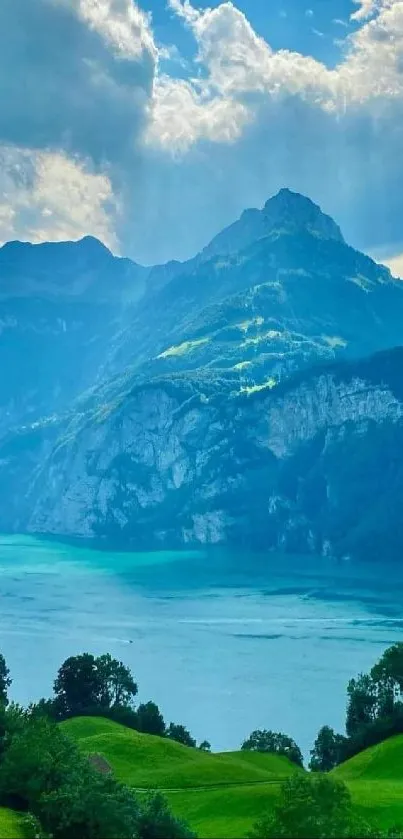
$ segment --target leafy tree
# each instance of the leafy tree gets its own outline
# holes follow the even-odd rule
[[[200,751],[210,752],[211,750],[211,744],[206,740],[205,740],[201,742],[198,747]]]
[[[21,818],[22,823],[23,831],[25,839],[53,839],[48,832],[44,830],[38,818],[31,813],[27,813]]]
[[[69,777],[73,769],[81,764],[82,760],[77,747],[62,731],[56,724],[44,718],[30,718],[26,715],[23,724],[16,732],[6,750],[0,768],[0,792],[3,799],[8,800],[31,810],[35,815],[39,815],[38,809],[41,796],[61,786]]]
[[[13,737],[23,729],[27,713],[22,707],[15,703],[11,703],[7,706],[0,703],[0,759],[11,743]]]
[[[30,703],[27,709],[27,714],[32,718],[42,718],[44,717],[53,720],[57,720],[59,716],[58,710],[58,705],[55,700],[42,698],[34,703]]]
[[[303,767],[303,757],[299,748],[293,739],[288,736],[281,733],[276,733],[269,730],[254,730],[248,739],[243,742],[240,749],[244,750],[271,753],[285,756],[291,761],[299,766]]]
[[[102,693],[101,675],[95,657],[91,654],[85,653],[81,655],[69,657],[61,666],[54,684],[54,691],[57,704],[62,714],[66,715],[83,713],[86,709],[100,704],[100,697]]]
[[[136,712],[137,725],[137,729],[141,732],[163,737],[165,735],[166,729],[165,723],[162,715],[157,705],[152,702],[139,705]]]
[[[90,654],[87,653],[68,658],[60,668],[54,684],[55,702],[55,708],[59,716],[77,715],[94,708],[129,707],[134,697],[137,693],[137,686],[128,668],[122,663],[113,658],[108,654],[96,658]]]
[[[166,736],[170,739],[174,740],[186,746],[192,747],[196,747],[196,741],[191,735],[189,731],[182,725],[178,724],[170,723],[166,733]]]
[[[388,648],[384,653],[381,658],[374,666],[370,672],[371,678],[376,682],[389,683],[393,688],[396,700],[400,694],[403,693],[403,643],[401,642]]]
[[[295,774],[283,783],[279,799],[270,813],[256,824],[252,836],[256,839],[348,839],[354,839],[380,835],[355,817],[352,807],[349,791],[344,784],[326,776]]]
[[[85,839],[116,839],[131,839],[138,836],[137,829],[139,814],[139,806],[133,792],[118,782],[110,775],[104,775],[94,769],[86,762],[79,765],[79,771],[72,772],[66,782],[44,795],[41,801],[41,820],[55,839],[70,839],[73,835]]]
[[[125,707],[130,707],[138,691],[138,687],[133,678],[129,668],[119,661],[111,657],[109,653],[96,658],[96,663],[100,677],[101,685],[100,704],[105,707],[112,707],[116,706]]]
[[[361,727],[371,722],[376,718],[377,710],[377,698],[376,685],[370,675],[362,674],[356,679],[351,679],[347,688],[348,700],[346,722],[346,731],[348,736],[352,735]]]
[[[10,672],[6,664],[4,656],[0,653],[0,704],[8,705],[8,689],[11,685],[12,681],[9,675]]]
[[[314,746],[310,753],[311,757],[309,768],[313,771],[317,771],[328,772],[341,762],[343,758],[346,741],[344,736],[335,733],[333,729],[327,726],[323,726],[320,730],[314,744]]]
[[[184,823],[174,817],[170,811],[164,798],[159,794],[149,797],[146,801],[140,814],[137,827],[138,833],[138,839],[166,839],[191,839],[195,836]]]

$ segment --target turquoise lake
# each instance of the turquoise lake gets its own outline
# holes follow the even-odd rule
[[[208,738],[214,750],[235,749],[254,728],[269,728],[291,734],[307,755],[319,727],[326,723],[342,731],[348,678],[368,669],[387,645],[403,639],[403,575],[396,567],[358,566],[316,558],[292,558],[214,552],[196,553],[113,554],[22,537],[0,537],[0,648],[6,658],[13,678],[12,698],[25,703],[50,694],[56,671],[66,657],[80,652],[111,653],[130,666],[139,684],[139,701],[155,700],[168,721],[183,722],[199,740]]]

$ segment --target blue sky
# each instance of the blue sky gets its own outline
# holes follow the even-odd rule
[[[90,233],[105,241],[113,250],[148,264],[192,255],[249,206],[260,206],[283,185],[307,194],[336,219],[350,244],[381,258],[403,273],[403,0],[233,0],[63,0],[1,0],[0,11],[0,242],[16,238],[33,241],[75,239]]]

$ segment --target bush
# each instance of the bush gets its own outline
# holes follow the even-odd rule
[[[316,775],[312,776],[296,774],[284,782],[281,788],[280,797],[272,812],[257,823],[251,836],[255,839],[351,839],[375,837],[381,838],[381,832],[357,817],[353,810],[349,792],[345,784],[325,776]]]
[[[138,839],[171,839],[191,839],[195,836],[184,823],[174,817],[170,811],[166,802],[162,795],[158,794],[149,797],[144,804],[138,822]]]

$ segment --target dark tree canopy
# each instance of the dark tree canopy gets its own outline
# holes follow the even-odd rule
[[[138,691],[138,687],[133,678],[129,668],[119,661],[111,657],[109,653],[96,658],[96,664],[99,670],[101,685],[100,704],[104,707],[111,707],[115,706],[126,707],[130,707]]]
[[[166,727],[163,717],[157,705],[151,701],[147,703],[139,705],[136,712],[137,729],[141,732],[162,737],[165,735]]]
[[[173,816],[168,807],[167,803],[160,793],[152,796],[146,801],[138,821],[138,839],[171,839],[194,839],[195,836],[184,823]]]
[[[85,653],[67,659],[59,670],[54,684],[55,702],[61,715],[80,714],[89,709],[95,708],[130,707],[134,697],[137,693],[137,686],[128,668],[121,662],[113,658],[108,654],[96,658],[91,654]]]
[[[6,664],[4,656],[0,653],[0,703],[4,705],[8,705],[8,689],[11,685],[12,681],[9,675],[10,672]]]
[[[190,733],[185,726],[178,724],[170,723],[166,733],[166,736],[170,739],[174,740],[183,745],[191,747],[196,747],[196,740],[192,737]]]
[[[205,740],[201,742],[198,747],[200,751],[210,752],[211,750],[211,745],[209,741]]]
[[[248,739],[243,742],[241,748],[243,750],[271,753],[285,756],[291,761],[299,766],[303,766],[303,757],[300,749],[293,739],[286,735],[268,730],[254,730]]]
[[[328,772],[341,762],[344,752],[346,738],[339,734],[335,733],[333,729],[327,726],[323,726],[320,730],[314,744],[314,746],[310,753],[311,757],[309,768],[314,771]]]

